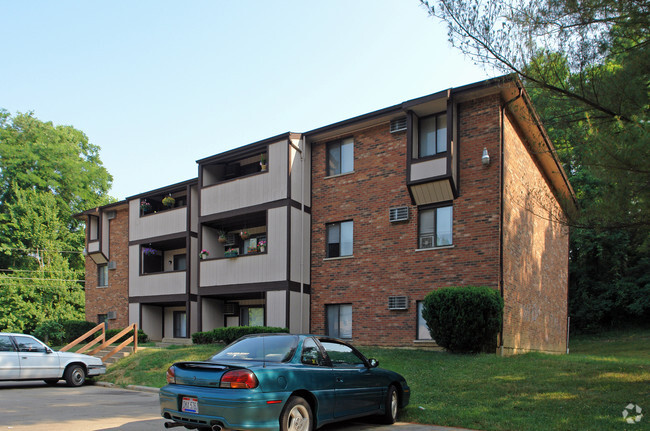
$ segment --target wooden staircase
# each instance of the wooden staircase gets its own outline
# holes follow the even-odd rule
[[[134,352],[134,346],[127,346],[123,348],[118,352],[105,359],[102,358],[108,355],[114,348],[109,346],[99,351],[92,355],[93,356],[102,359],[102,360],[107,367],[114,364],[118,361],[130,355]]]
[[[61,351],[66,351],[89,338],[98,332],[102,332],[97,337],[77,351],[77,353],[84,353],[92,347],[98,345],[91,350],[86,354],[100,358],[107,366],[113,364],[122,358],[130,355],[138,350],[137,339],[137,325],[133,324],[124,329],[110,339],[106,341],[104,322],[100,324],[61,349]],[[128,334],[131,334],[122,343],[117,346],[111,345]]]

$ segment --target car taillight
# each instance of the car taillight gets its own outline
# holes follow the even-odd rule
[[[174,366],[170,366],[167,371],[166,374],[166,379],[168,384],[175,384],[175,368]]]
[[[219,387],[224,388],[252,389],[257,387],[259,383],[257,378],[253,372],[249,370],[233,370],[225,373],[222,375]]]

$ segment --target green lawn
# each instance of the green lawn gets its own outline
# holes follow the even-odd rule
[[[398,371],[405,376],[412,390],[411,403],[401,414],[400,420],[412,422],[460,427],[484,430],[635,430],[650,429],[650,415],[636,425],[627,425],[620,414],[629,402],[635,403],[650,412],[650,330],[635,330],[571,339],[571,355],[548,355],[536,353],[506,357],[491,355],[455,355],[430,351],[361,347],[363,353],[380,361],[380,366]],[[119,384],[133,384],[161,387],[165,382],[165,370],[175,361],[205,359],[224,346],[211,345],[144,350],[114,365],[102,379]]]

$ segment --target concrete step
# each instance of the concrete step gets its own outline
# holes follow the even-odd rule
[[[111,365],[124,358],[132,354],[134,349],[133,346],[126,346],[120,351],[105,360],[104,362],[107,366]],[[97,357],[101,359],[104,356],[110,353],[115,347],[115,346],[111,347],[107,347],[101,350],[92,356]]]

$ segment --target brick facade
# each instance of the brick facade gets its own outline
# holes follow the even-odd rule
[[[86,299],[86,321],[97,322],[99,314],[106,314],[110,311],[116,311],[116,319],[108,320],[108,329],[123,328],[128,326],[128,305],[129,291],[128,287],[129,273],[128,250],[128,208],[124,207],[116,211],[116,217],[109,221],[109,240],[110,260],[116,263],[116,269],[108,270],[108,287],[97,287],[97,265],[90,257],[86,257],[85,267],[86,275],[85,295]]]
[[[344,175],[326,178],[326,141],[312,144],[312,272],[311,331],[317,333],[327,333],[326,306],[330,304],[352,304],[352,338],[356,343],[392,346],[413,346],[416,339],[417,303],[433,290],[440,287],[478,285],[500,288],[501,182],[500,167],[501,135],[500,118],[502,99],[496,94],[459,104],[457,113],[458,141],[458,197],[453,200],[453,247],[418,250],[418,207],[412,205],[407,186],[407,152],[406,133],[390,134],[388,123],[354,133],[354,172]],[[555,341],[567,335],[561,321],[566,311],[566,291],[560,288],[551,292],[554,299],[544,298],[554,315],[552,327],[528,321],[527,327],[516,321],[516,314],[523,309],[536,309],[543,298],[526,294],[534,283],[558,283],[563,279],[566,287],[568,243],[564,234],[549,239],[557,250],[552,260],[542,255],[537,278],[528,280],[525,286],[515,281],[518,265],[533,257],[539,257],[538,243],[513,245],[510,247],[522,247],[518,253],[509,252],[507,257],[508,271],[505,342],[507,347],[528,349],[535,348],[555,350],[559,348]],[[354,220],[354,251],[351,257],[326,259],[326,223]],[[411,217],[406,223],[389,223],[388,208],[409,205]],[[409,300],[408,311],[388,311],[388,296],[405,295]],[[516,149],[531,160],[520,140],[511,139],[509,147],[516,160],[524,156],[512,152]],[[531,185],[526,182],[509,181],[509,193],[520,193]],[[521,241],[509,218],[507,241]],[[521,170],[535,170],[534,182],[543,177],[534,165],[523,164]],[[490,166],[484,166],[480,160],[485,147],[491,156]],[[532,229],[531,235],[537,235],[537,227],[519,223],[519,227]]]
[[[534,350],[561,353],[566,352],[569,241],[568,228],[563,223],[562,211],[548,184],[522,141],[521,133],[507,116],[504,126],[504,277],[504,348],[514,352]]]

